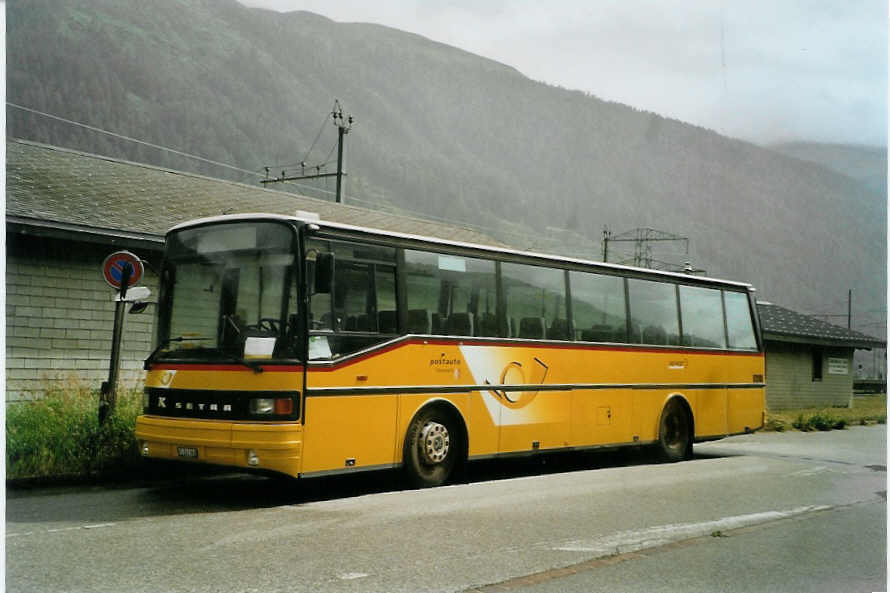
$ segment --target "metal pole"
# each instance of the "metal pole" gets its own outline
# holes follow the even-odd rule
[[[119,373],[122,332],[126,307],[125,299],[128,286],[133,270],[131,265],[127,264],[123,266],[119,299],[115,304],[115,312],[111,353],[108,380],[102,385],[98,416],[100,426],[114,409],[116,402],[116,392]]]
[[[336,203],[342,203],[341,194],[343,167],[343,145],[345,130],[341,121],[341,125],[338,125],[338,152],[337,163],[336,186]]]
[[[848,311],[847,318],[848,316],[847,330],[851,329],[851,320],[852,314],[851,316],[852,306],[852,289],[848,289]]]
[[[602,262],[608,262],[608,246],[610,235],[610,231],[609,233],[608,227],[604,226],[603,233],[603,257]]]

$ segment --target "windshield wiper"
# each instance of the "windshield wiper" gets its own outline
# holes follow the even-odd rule
[[[153,350],[145,360],[144,365],[144,370],[149,370],[149,366],[160,352],[162,348],[173,342],[198,341],[210,340],[211,338],[207,337],[203,337],[177,336],[179,337],[170,338],[160,341],[156,348]]]
[[[258,374],[263,372],[262,363],[259,361],[248,360],[234,356],[225,356],[222,361],[231,363],[240,364],[252,369],[256,373]]]

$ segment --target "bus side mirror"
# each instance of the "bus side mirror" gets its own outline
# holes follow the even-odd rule
[[[316,256],[315,265],[314,294],[329,294],[331,291],[334,272],[334,253],[318,253]]]

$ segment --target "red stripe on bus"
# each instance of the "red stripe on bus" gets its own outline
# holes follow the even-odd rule
[[[328,372],[378,356],[399,348],[414,345],[463,346],[461,345],[477,346],[538,348],[543,349],[572,349],[594,351],[614,351],[644,353],[679,354],[696,354],[730,356],[750,356],[764,358],[764,353],[755,351],[709,350],[669,348],[657,348],[642,346],[625,345],[607,346],[590,345],[576,342],[554,343],[534,343],[486,341],[458,338],[452,340],[411,338],[332,364],[318,363],[318,366],[310,363],[310,370],[318,372]]]
[[[234,371],[255,372],[253,368],[242,365],[220,364],[152,364],[150,370],[183,370],[206,371]],[[270,365],[258,367],[264,372],[302,372],[304,367],[296,365]]]

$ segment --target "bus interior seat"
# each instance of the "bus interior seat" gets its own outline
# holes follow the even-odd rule
[[[595,324],[590,329],[582,331],[582,338],[585,341],[600,342],[611,342],[615,335],[615,331],[610,325],[600,324]]]
[[[415,334],[432,334],[432,319],[429,311],[425,309],[414,309],[407,311],[406,321],[407,325],[407,332]]]
[[[457,312],[449,316],[446,321],[446,335],[456,335],[473,336],[474,324],[473,314],[469,312]]]
[[[366,314],[361,314],[357,316],[356,323],[356,331],[371,331],[370,321],[370,317]]]
[[[565,319],[558,318],[553,320],[547,331],[547,335],[548,339],[557,340],[569,340],[570,335],[568,321]]]
[[[488,337],[497,337],[499,333],[497,323],[497,316],[493,313],[487,312],[479,315],[478,326],[478,335]]]
[[[617,343],[628,343],[628,338],[626,325],[622,325],[614,328],[614,336],[613,341]]]
[[[378,331],[381,333],[398,333],[397,322],[397,315],[395,310],[383,310],[378,312]]]
[[[540,339],[545,339],[545,320],[541,317],[525,317],[520,320],[519,333],[519,338]]]
[[[647,326],[642,333],[642,342],[646,344],[663,345],[668,343],[668,338],[666,330],[659,326]]]

